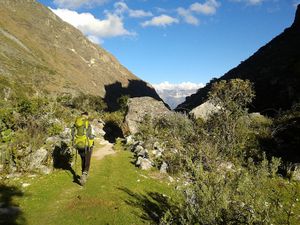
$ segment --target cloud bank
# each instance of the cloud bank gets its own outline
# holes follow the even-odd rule
[[[170,83],[167,81],[157,84],[153,84],[153,86],[156,90],[160,91],[165,90],[195,90],[204,87],[204,84],[200,83],[184,82],[178,84]]]

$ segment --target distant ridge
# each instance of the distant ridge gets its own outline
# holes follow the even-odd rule
[[[181,111],[190,110],[196,107],[206,101],[208,93],[212,84],[220,80],[227,80],[236,78],[247,79],[254,83],[256,97],[251,107],[251,110],[271,114],[280,109],[288,109],[295,103],[300,102],[300,5],[298,5],[294,22],[290,28],[285,29],[285,31],[261,48],[254,54],[235,68],[226,73],[226,74],[218,79],[214,79],[203,88],[199,89],[197,93],[187,97],[185,102],[179,105],[176,110]]]
[[[140,84],[135,86],[135,90],[127,92],[140,96],[150,96],[157,99],[160,99],[152,86],[137,77],[120,64],[116,58],[102,48],[91,42],[78,30],[69,24],[63,21],[49,9],[34,0],[0,0],[0,78],[11,82],[15,82],[32,87],[33,91],[45,91],[51,94],[54,94],[66,92],[75,94],[81,92],[105,97],[110,86],[116,84],[120,84],[123,91],[132,82]]]

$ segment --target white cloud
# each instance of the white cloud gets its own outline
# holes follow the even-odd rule
[[[148,12],[141,10],[130,10],[129,12],[129,16],[132,17],[136,18],[145,17],[149,17],[154,15],[150,12]]]
[[[197,14],[209,15],[213,15],[216,13],[217,9],[221,4],[216,0],[207,0],[203,3],[196,2],[190,5],[188,9],[187,9],[181,7],[177,8],[177,12],[180,17],[182,17],[183,21],[189,24],[198,26],[200,22],[199,19],[194,15]]]
[[[104,38],[128,35],[135,35],[135,33],[130,32],[124,28],[124,24],[123,23],[122,18],[117,15],[109,13],[106,13],[106,18],[102,20],[95,18],[92,14],[88,13],[77,13],[76,11],[72,11],[67,9],[50,9],[64,21],[69,23],[81,31],[92,41],[96,43],[101,43],[101,40]]]
[[[198,18],[195,17],[191,12],[191,11],[180,7],[180,8],[177,9],[178,14],[182,17],[183,17],[183,19],[186,23],[194,25],[199,25],[199,21]]]
[[[152,26],[162,26],[164,27],[170,25],[174,23],[178,23],[179,22],[178,19],[172,17],[164,14],[156,17],[154,17],[150,20],[146,21],[141,24],[143,27]]]
[[[82,6],[90,7],[94,5],[100,5],[105,3],[109,0],[54,0],[54,4],[61,8],[66,8],[71,9],[78,8]]]
[[[115,13],[119,15],[122,15],[127,12],[129,16],[129,17],[138,18],[153,16],[154,15],[150,12],[147,12],[143,10],[134,10],[129,8],[125,2],[116,2],[114,5],[115,9]]]
[[[157,84],[153,84],[153,86],[156,90],[160,91],[165,90],[196,90],[200,88],[204,87],[204,84],[200,83],[184,82],[177,84],[170,83],[167,81]]]
[[[192,11],[196,13],[207,15],[211,15],[215,14],[217,9],[220,5],[220,3],[218,1],[214,0],[206,0],[206,2],[202,4],[202,3],[197,2],[192,4],[190,7],[190,11]]]
[[[230,0],[233,2],[237,2],[246,3],[248,5],[258,5],[264,2],[265,1],[267,0]]]

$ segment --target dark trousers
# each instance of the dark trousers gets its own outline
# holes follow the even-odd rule
[[[82,173],[88,173],[89,171],[91,158],[93,147],[91,147],[84,150],[78,150],[79,154],[81,158]]]

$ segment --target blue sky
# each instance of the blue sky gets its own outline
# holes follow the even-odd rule
[[[122,0],[118,1],[106,0],[37,0],[49,7],[62,18],[79,29],[94,42],[99,44],[114,55],[121,63],[136,75],[144,80],[153,84],[168,81],[172,83],[190,82],[197,83],[206,83],[214,77],[219,77],[232,68],[236,66],[281,32],[292,24],[298,0],[169,0]]]

